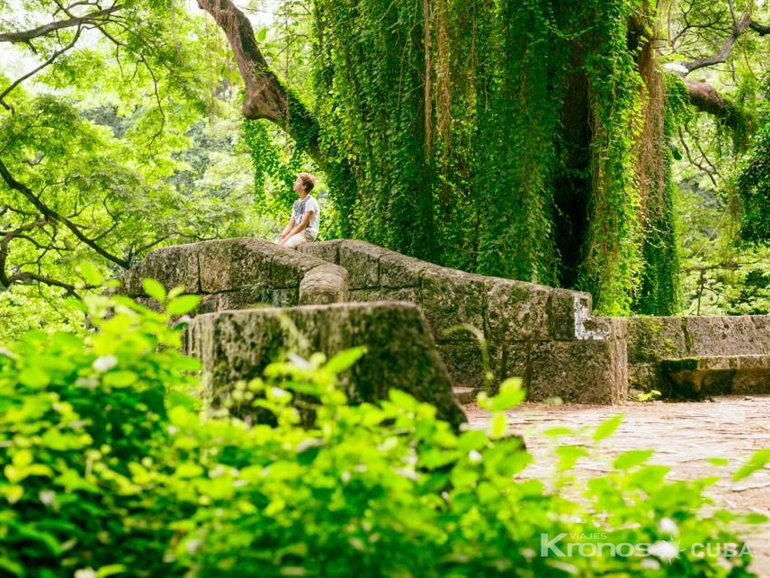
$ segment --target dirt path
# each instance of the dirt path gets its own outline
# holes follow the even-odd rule
[[[669,466],[672,470],[670,476],[675,479],[690,479],[723,473],[727,477],[710,490],[720,503],[734,510],[758,512],[770,516],[770,470],[761,471],[740,482],[732,483],[728,476],[756,450],[770,447],[770,396],[716,398],[713,402],[689,403],[633,403],[620,406],[591,406],[526,404],[507,413],[507,420],[512,430],[523,434],[528,447],[535,457],[534,474],[548,475],[549,467],[545,460],[551,440],[537,432],[557,425],[575,428],[597,425],[612,416],[622,413],[626,416],[617,432],[602,444],[602,454],[609,457],[633,449],[654,449],[657,453],[649,462]],[[770,526],[754,529],[754,535],[745,536],[754,554],[753,570],[762,576],[770,578]],[[485,429],[491,425],[489,415],[474,405],[467,405],[465,409],[472,426]],[[605,467],[601,460],[580,460],[577,473],[594,474]],[[714,457],[728,458],[732,464],[725,468],[718,468],[705,461]]]

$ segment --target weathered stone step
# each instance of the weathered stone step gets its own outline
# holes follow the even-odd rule
[[[770,354],[746,354],[742,355],[706,356],[660,360],[661,374],[672,384],[676,395],[698,398],[710,395],[724,395],[759,394],[770,393]]]
[[[455,398],[460,404],[465,405],[469,404],[474,402],[476,398],[476,390],[470,387],[454,386],[453,391]]]

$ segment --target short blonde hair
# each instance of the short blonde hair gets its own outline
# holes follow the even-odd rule
[[[306,192],[309,193],[312,191],[315,185],[315,177],[314,177],[308,173],[304,172],[299,172],[298,176],[301,180]]]

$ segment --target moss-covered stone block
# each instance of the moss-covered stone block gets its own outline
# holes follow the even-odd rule
[[[186,292],[196,294],[201,292],[199,278],[198,253],[201,243],[180,245],[158,249],[149,253],[144,260],[125,274],[123,280],[125,293],[131,296],[145,295],[141,283],[144,278],[151,278],[157,280],[168,290],[181,286],[185,288]]]
[[[271,263],[270,284],[274,289],[283,288],[298,288],[306,273],[312,269],[326,264],[326,262],[315,257],[298,252],[294,250],[281,247],[276,247]]]
[[[485,327],[484,318],[484,311],[486,304],[486,278],[443,267],[432,266],[425,269],[421,282],[419,302],[437,339],[442,341],[449,340],[465,340],[464,332],[447,335],[447,331],[463,323],[468,323],[483,332]]]
[[[665,359],[660,362],[660,369],[663,376],[671,385],[674,397],[694,398],[698,399],[710,395],[747,394],[770,394],[770,354],[740,354],[738,355],[718,355]]]
[[[220,309],[219,302],[219,295],[202,295],[198,305],[195,310],[195,313],[198,314],[209,313],[217,311]]]
[[[537,341],[549,339],[549,328],[548,305],[551,292],[550,288],[534,284],[495,278],[489,278],[487,282],[486,309],[486,318],[488,326],[487,336],[490,341],[497,343],[505,341]]]
[[[218,294],[218,304],[217,311],[230,310],[247,309],[264,307],[268,305],[272,305],[273,296],[270,287],[266,285],[254,285],[241,288],[241,290]]]
[[[333,264],[326,264],[314,268],[307,272],[300,283],[299,292],[299,303],[304,305],[311,304],[325,304],[342,302],[348,300],[348,275],[346,270]]]
[[[514,377],[518,377],[522,379],[526,388],[529,382],[529,376],[530,352],[536,343],[520,342],[509,342],[504,345],[502,379]]]
[[[437,407],[439,416],[458,428],[466,419],[452,393],[451,381],[445,365],[437,353],[432,336],[419,309],[414,305],[403,303],[369,304],[346,304],[224,312],[198,316],[188,330],[188,350],[202,361],[204,380],[216,401],[228,392],[239,379],[248,380],[261,375],[267,365],[289,350],[304,356],[320,350],[329,356],[354,346],[366,346],[368,351],[352,368],[341,375],[341,385],[354,403],[373,402],[387,398],[389,388],[397,388]],[[307,338],[298,342],[290,326],[294,327]],[[249,410],[242,407],[241,414],[248,414]]]
[[[270,293],[270,299],[267,304],[277,307],[293,307],[299,304],[299,288],[282,288],[280,289],[273,289]]]
[[[584,327],[585,320],[590,319],[592,312],[592,301],[591,294],[563,289],[552,289],[550,296],[550,300],[548,304],[549,318],[549,333],[551,338],[557,340],[567,340],[582,339],[586,337],[585,333],[591,330]]]
[[[379,262],[379,282],[381,287],[386,288],[394,288],[419,287],[421,278],[424,270],[431,265],[423,261],[409,257],[396,253],[389,253],[380,257]]]
[[[298,246],[297,251],[323,260],[333,264],[339,264],[339,247],[343,240],[332,240],[330,241],[305,243]]]
[[[547,399],[557,397],[568,403],[593,404],[618,404],[626,399],[628,388],[628,380],[626,358],[625,319],[613,319],[611,323],[611,335],[609,339],[603,340],[550,341],[533,344],[530,351],[529,381],[525,384],[529,391],[529,399],[533,401],[542,401]]]
[[[380,257],[389,253],[385,249],[359,241],[343,241],[339,246],[339,265],[348,271],[348,281],[350,289],[367,289],[380,286]]]
[[[699,356],[718,355],[737,355],[770,353],[770,332],[768,332],[764,316],[697,317],[692,316],[683,318],[686,335],[691,345],[689,353]]]
[[[212,241],[200,244],[199,251],[201,290],[206,293],[216,293],[228,291],[241,290],[246,287],[256,285],[264,285],[270,283],[271,263],[277,248],[275,244],[259,239],[240,238]]]
[[[372,288],[379,287],[379,259],[390,252],[383,248],[360,241],[345,241],[339,244],[339,265],[347,270],[349,275],[349,286],[351,290],[356,289]]]
[[[628,319],[628,344],[629,364],[656,362],[666,357],[682,357],[690,354],[691,348],[687,334],[685,320],[681,317],[633,317]]]
[[[437,342],[437,348],[442,359],[446,365],[454,385],[462,387],[469,387],[477,391],[483,389],[487,384],[481,346],[475,338],[467,334],[467,341]],[[491,374],[489,384],[495,391],[502,378],[502,352],[500,348],[487,346],[488,368]]]
[[[372,288],[370,289],[362,289],[354,290],[349,292],[349,300],[353,302],[399,301],[415,303],[419,302],[419,288]]]

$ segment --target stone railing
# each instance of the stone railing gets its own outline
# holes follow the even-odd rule
[[[203,295],[198,313],[272,306],[288,307],[299,304],[344,302],[405,301],[417,304],[424,314],[454,384],[479,389],[485,384],[482,347],[487,349],[491,384],[512,376],[522,377],[531,401],[557,397],[573,403],[616,403],[624,400],[627,392],[626,355],[626,320],[591,317],[591,298],[589,294],[498,278],[486,277],[434,265],[358,241],[332,241],[307,244],[294,251],[257,239],[231,239],[164,248],[153,252],[124,278],[126,293],[150,303],[142,291],[141,278],[153,277],[168,287],[184,285],[188,292]]]
[[[480,388],[483,384],[483,370],[480,343],[470,330],[461,329],[464,323],[475,328],[484,334],[494,383],[508,376],[522,376],[532,401],[560,396],[564,401],[588,403],[616,403],[625,399],[627,387],[625,338],[626,332],[625,319],[591,317],[591,296],[586,293],[553,288],[530,283],[477,275],[438,266],[358,241],[338,240],[301,245],[299,251],[339,265],[349,272],[349,300],[361,302],[385,300],[409,301],[421,306],[435,337],[438,349],[456,384]]]
[[[224,311],[197,316],[190,324],[187,339],[188,351],[200,359],[203,366],[203,386],[213,401],[218,403],[232,391],[232,385],[238,381],[261,377],[266,366],[288,350],[306,358],[316,352],[323,352],[329,358],[341,351],[360,346],[366,347],[366,352],[352,367],[339,375],[339,383],[353,403],[374,402],[387,398],[389,388],[395,388],[410,393],[419,401],[431,403],[437,410],[437,416],[458,429],[466,419],[453,394],[451,379],[435,348],[432,336],[418,307],[407,303],[381,302],[232,311]],[[255,411],[247,405],[242,408],[234,407],[234,411],[244,417]]]
[[[348,300],[347,272],[342,268],[312,256],[299,253],[260,239],[226,239],[163,248],[149,253],[145,260],[128,272],[123,278],[125,293],[149,304],[141,284],[142,278],[154,278],[169,288],[183,286],[188,293],[203,295],[197,313],[268,306],[287,306],[343,302]]]
[[[659,390],[666,396],[672,393],[670,383],[663,377],[661,361],[668,359],[701,358],[770,354],[770,316],[690,317],[640,317],[628,319],[628,365],[630,386],[644,391]]]

